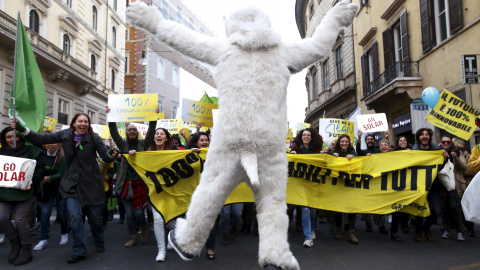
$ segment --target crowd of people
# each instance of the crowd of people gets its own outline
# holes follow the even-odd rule
[[[104,229],[112,218],[113,209],[109,206],[115,199],[119,213],[119,223],[126,222],[125,247],[130,249],[137,244],[137,234],[141,241],[147,241],[149,229],[154,232],[158,250],[155,260],[159,262],[166,260],[166,250],[171,248],[166,240],[167,231],[173,227],[165,223],[163,217],[149,202],[147,187],[138,174],[128,163],[122,154],[134,155],[142,151],[190,150],[196,152],[209,147],[210,134],[200,130],[201,125],[197,125],[197,132],[187,139],[184,133],[172,135],[166,128],[156,128],[156,121],[150,121],[145,137],[140,139],[136,124],[126,125],[126,139],[120,136],[116,123],[109,123],[111,139],[107,144],[92,130],[89,115],[81,113],[74,116],[68,129],[51,133],[38,134],[14,121],[0,133],[0,155],[33,159],[37,161],[31,187],[24,190],[0,188],[0,243],[7,239],[12,247],[7,260],[17,266],[31,262],[34,251],[40,251],[48,246],[50,221],[54,206],[61,231],[60,246],[69,243],[69,230],[73,236],[72,255],[67,259],[67,263],[76,263],[85,259],[87,252],[85,221],[88,220],[97,252],[101,253],[105,251]],[[409,223],[415,227],[414,241],[433,240],[431,227],[441,216],[442,238],[449,238],[454,231],[458,241],[465,241],[465,235],[475,237],[474,224],[465,220],[460,203],[463,193],[475,174],[480,170],[480,145],[475,146],[470,153],[462,139],[444,135],[438,144],[432,143],[433,131],[426,128],[419,129],[415,136],[415,144],[411,145],[406,136],[399,136],[393,145],[388,139],[389,133],[385,132],[385,138],[377,142],[374,135],[358,133],[358,142],[354,145],[348,135],[341,135],[328,146],[324,148],[322,137],[311,127],[298,132],[296,137],[291,140],[287,152],[293,154],[326,154],[351,160],[361,156],[379,155],[393,151],[426,151],[443,149],[443,156],[454,164],[456,189],[448,192],[438,179],[434,181],[428,193],[428,201],[431,215],[425,218],[412,216],[398,211],[388,215],[344,213],[321,210],[304,206],[288,205],[287,215],[304,237],[303,247],[313,247],[318,222],[329,223],[329,230],[335,239],[342,240],[347,233],[349,243],[359,244],[356,232],[357,215],[364,221],[367,232],[372,232],[374,223],[378,228],[379,233],[388,234],[393,241],[401,241],[398,231],[399,225],[404,234],[409,233]],[[222,234],[221,244],[228,245],[235,239],[238,233],[258,235],[255,207],[254,203],[236,203],[223,206],[205,244],[206,256],[210,261],[215,259],[216,233]],[[40,241],[33,247],[31,232],[40,226]],[[361,148],[361,139],[365,141],[366,149]],[[15,129],[19,135],[14,139]]]

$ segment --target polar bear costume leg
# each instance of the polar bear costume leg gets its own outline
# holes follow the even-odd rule
[[[239,157],[237,153],[220,152],[214,150],[208,152],[204,170],[199,184],[195,190],[192,196],[190,205],[186,215],[186,219],[177,218],[177,223],[175,229],[177,242],[183,251],[194,256],[199,255],[209,235],[210,231],[213,227],[217,216],[229,195],[240,182]]]

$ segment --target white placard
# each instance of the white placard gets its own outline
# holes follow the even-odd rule
[[[359,130],[363,133],[378,132],[382,132],[388,130],[388,124],[387,119],[385,113],[380,113],[378,114],[372,114],[358,115],[356,116],[358,127]]]
[[[32,181],[33,176],[36,164],[36,160],[0,155],[0,187],[19,189],[25,189],[29,186]]]

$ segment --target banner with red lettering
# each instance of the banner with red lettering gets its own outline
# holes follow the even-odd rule
[[[36,164],[36,160],[0,155],[0,187],[8,188],[23,189],[27,189],[32,181],[34,171]]]

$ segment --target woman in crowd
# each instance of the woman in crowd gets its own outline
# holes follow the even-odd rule
[[[42,250],[48,243],[49,236],[50,218],[55,200],[57,198],[57,213],[61,226],[61,238],[60,245],[65,245],[68,241],[67,221],[66,215],[61,214],[60,209],[63,207],[58,207],[62,202],[58,195],[58,191],[61,179],[65,174],[65,157],[60,143],[55,143],[53,144],[48,144],[44,145],[45,150],[44,153],[44,159],[46,174],[42,182],[43,188],[43,196],[40,200],[41,210],[41,240],[34,248],[34,250]]]
[[[471,171],[467,168],[467,170],[463,171],[463,181],[461,181],[462,177],[456,175],[456,179],[461,180],[456,182],[456,188],[460,201],[466,188],[471,181],[475,175],[475,173]],[[467,163],[470,158],[471,154],[470,154],[468,149],[465,148],[465,144],[464,140],[457,138],[453,138],[453,142],[464,158]],[[468,231],[468,235],[471,237],[475,237],[474,226],[474,222],[466,221],[462,210],[462,216],[463,222]]]
[[[73,254],[67,259],[68,263],[76,263],[85,259],[87,251],[87,246],[83,215],[84,213],[87,215],[97,252],[101,253],[105,251],[104,244],[103,211],[103,207],[105,200],[104,186],[99,166],[97,162],[97,152],[105,162],[113,162],[114,158],[108,154],[108,150],[103,141],[91,128],[91,121],[87,113],[78,113],[72,119],[69,130],[67,129],[49,134],[38,134],[24,127],[17,122],[15,127],[28,140],[35,144],[41,145],[46,144],[61,143],[64,151],[66,163],[66,173],[60,184],[60,193],[62,197],[66,202],[73,238]],[[15,124],[12,119],[12,128]],[[112,155],[116,157],[116,152]]]
[[[0,188],[0,231],[3,231],[11,244],[11,250],[8,256],[8,262],[17,265],[22,265],[32,261],[32,244],[30,236],[30,230],[27,219],[28,214],[35,202],[34,193],[40,193],[40,184],[45,175],[44,158],[44,154],[40,148],[26,145],[24,140],[17,133],[15,146],[14,141],[14,134],[15,130],[10,127],[6,127],[0,134],[1,147],[0,150],[0,155],[24,158],[36,160],[36,165],[32,180],[32,184],[28,189],[24,190],[9,188]],[[15,227],[10,219],[15,208],[15,214],[14,218]]]
[[[354,149],[351,143],[350,137],[345,134],[341,134],[338,139],[334,149],[329,153],[337,157],[346,157],[350,162],[352,158],[358,156]],[[349,242],[353,244],[358,244],[359,242],[356,236],[355,232],[356,214],[352,213],[348,213],[348,220],[349,230],[348,229],[349,236]],[[343,239],[342,230],[341,225],[342,227],[342,213],[337,213],[335,218],[336,230],[336,234],[335,238],[339,240]]]
[[[194,152],[198,152],[200,149],[209,147],[210,139],[208,134],[207,133],[198,131],[198,132],[193,135],[190,139],[186,149],[190,149]],[[215,225],[211,230],[205,246],[206,248],[206,255],[209,260],[214,260],[215,258]],[[197,126],[197,130],[199,130],[198,125]]]
[[[165,261],[166,252],[165,237],[165,223],[163,218],[156,209],[152,209],[153,216],[154,222],[154,231],[157,243],[158,249],[158,253],[156,257],[157,262],[161,261],[161,262]],[[150,145],[149,151],[177,150],[177,147],[173,143],[172,137],[166,128],[157,128],[154,137],[153,141]]]
[[[394,149],[395,151],[400,150],[412,150],[413,148],[414,147],[410,144],[409,144],[406,136],[399,136],[396,141],[395,147]]]
[[[448,192],[442,184],[440,191],[440,193],[442,224],[444,231],[441,237],[445,239],[449,239],[450,231],[449,229],[452,222],[455,227],[457,232],[457,241],[464,241],[465,239],[463,234],[464,232],[462,215],[461,202],[456,189]],[[455,146],[450,136],[443,136],[441,142],[443,149],[449,154],[448,158],[454,165],[455,182],[463,185],[458,192],[463,193],[465,186],[465,181],[463,178],[463,172],[467,170],[467,165],[464,157]],[[457,183],[456,186],[460,186]]]
[[[295,146],[290,153],[294,154],[309,154],[318,153],[322,150],[323,142],[322,138],[315,130],[311,128],[306,128],[308,129],[301,130],[296,137],[295,142]],[[316,217],[317,213],[315,209],[307,207],[301,207],[302,219],[302,225],[304,237],[303,247],[313,247],[313,240],[316,239],[315,228],[316,230]]]

